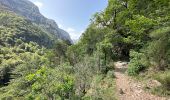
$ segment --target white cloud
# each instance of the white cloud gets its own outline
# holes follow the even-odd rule
[[[40,8],[44,7],[43,6],[43,3],[39,1],[37,1],[33,2],[33,3]]]
[[[84,29],[83,31],[82,29],[81,34],[84,33]]]
[[[62,29],[63,27],[63,25],[62,24],[58,24],[58,27]]]
[[[77,32],[74,28],[68,27],[70,28],[64,29],[70,34],[71,38],[71,39],[76,40],[78,40],[81,35],[81,32]]]
[[[66,31],[69,32],[75,32],[75,29],[71,28],[67,28]]]
[[[68,32],[71,38],[71,39],[76,40],[78,40],[79,39],[81,35],[84,31],[80,31],[80,32],[75,30],[74,28],[70,27],[67,28],[62,25],[63,24],[58,24],[59,28],[63,29]]]
[[[79,33],[69,33],[71,37],[71,39],[76,40],[78,40],[80,38],[81,34]]]

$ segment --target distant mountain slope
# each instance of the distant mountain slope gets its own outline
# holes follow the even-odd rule
[[[37,25],[31,22],[31,21],[17,15],[13,13],[7,12],[0,12],[0,43],[1,41],[0,45],[5,46],[9,46],[7,45],[14,46],[18,40],[26,43],[33,42],[37,43],[38,45],[48,47],[48,48],[53,46],[54,40],[55,38],[50,34],[45,31],[43,31],[43,29]]]
[[[58,39],[64,40],[68,41],[72,43],[72,41],[68,33],[65,31],[59,28],[55,21],[50,19],[45,18],[40,12],[37,6],[36,6],[31,2],[27,0],[0,0],[0,9],[2,10],[6,10],[11,11],[17,14],[26,18],[40,26],[45,31],[51,34]]]

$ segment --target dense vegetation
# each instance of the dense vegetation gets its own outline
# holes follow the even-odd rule
[[[1,12],[0,15],[0,88],[1,86],[0,93],[0,99],[27,99],[31,100],[38,99],[47,99],[56,98],[54,99],[63,98],[67,98],[72,97],[73,89],[73,84],[74,80],[73,75],[69,72],[73,69],[68,65],[70,64],[58,65],[63,61],[61,56],[64,56],[64,52],[66,46],[68,46],[66,42],[59,40],[54,41],[54,40],[50,34],[45,32],[39,26],[34,23],[30,22],[30,21],[18,16],[15,14],[7,12]],[[54,50],[54,43],[56,48]],[[60,48],[61,50],[57,49]]]
[[[170,62],[169,58],[170,48],[169,42],[170,38],[170,4],[169,0],[108,0],[108,6],[104,11],[96,13],[92,19],[91,18],[91,23],[87,29],[83,34],[79,42],[73,46],[69,47],[68,52],[69,56],[68,57],[70,62],[74,65],[80,62],[80,64],[84,63],[88,64],[88,59],[93,58],[91,61],[95,60],[93,66],[93,70],[88,70],[85,75],[82,73],[85,78],[92,81],[93,80],[87,78],[88,73],[90,74],[88,77],[94,76],[97,74],[105,74],[114,67],[111,62],[118,60],[124,60],[129,61],[128,72],[127,70],[128,75],[132,76],[136,76],[146,72],[150,74],[155,74],[150,77],[153,77],[162,83],[162,87],[167,91],[169,91],[170,78],[169,76],[170,70],[169,72],[170,65],[169,67]],[[79,69],[83,72],[92,67],[89,65]],[[163,94],[169,95],[169,92]],[[89,83],[84,82],[85,85]],[[156,75],[155,73],[161,73]]]
[[[50,35],[37,25],[28,20],[11,13],[0,13],[0,88],[0,99],[9,99],[48,100],[63,100],[68,99],[77,100],[81,99],[88,100],[112,100],[116,99],[114,92],[115,91],[114,68],[113,62],[117,60],[125,60],[129,61],[128,71],[127,72],[129,76],[135,76],[147,72],[151,73],[156,72],[160,74],[153,75],[155,79],[162,83],[162,87],[167,91],[170,91],[170,49],[170,4],[169,0],[108,0],[108,6],[104,11],[96,13],[91,20],[91,23],[81,37],[78,43],[70,46],[66,41],[58,40],[55,41]]]

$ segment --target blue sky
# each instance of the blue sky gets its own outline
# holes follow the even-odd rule
[[[55,20],[59,27],[67,31],[70,35],[72,39],[78,39],[83,31],[86,29],[89,24],[90,20],[90,19],[95,12],[102,11],[107,5],[107,0],[29,0],[31,1],[39,7],[41,13],[48,18],[53,19]]]

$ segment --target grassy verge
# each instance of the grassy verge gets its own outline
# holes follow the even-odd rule
[[[155,94],[162,96],[166,96],[170,98],[170,71],[169,70],[165,71],[156,73],[153,77],[154,77],[154,79],[158,80],[161,84],[161,85],[152,89],[151,90],[152,93]]]
[[[157,72],[151,71],[147,71],[145,72],[138,74],[140,75],[133,76],[131,77],[137,81],[140,81],[143,85],[144,83],[144,90],[149,92],[155,95],[161,96],[164,97],[170,98],[170,88],[169,90],[170,86],[169,88],[170,84],[170,71],[162,71],[164,72],[158,71]]]
[[[117,100],[115,93],[116,89],[115,84],[115,79],[113,71],[109,71],[107,75],[97,75],[95,76],[91,85],[91,87],[87,93],[84,97],[84,100]]]

